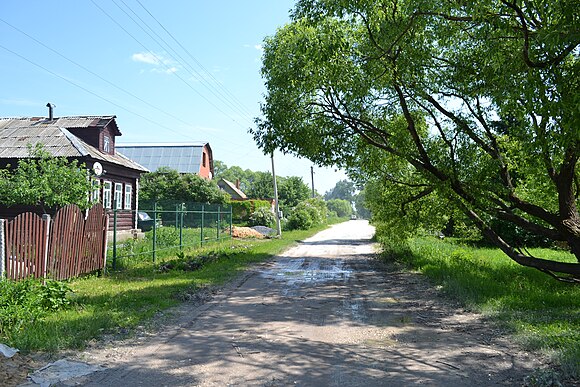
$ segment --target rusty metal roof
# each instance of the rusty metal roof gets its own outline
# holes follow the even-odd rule
[[[136,170],[146,172],[148,169],[120,154],[111,155],[104,153],[75,136],[71,132],[64,128],[54,125],[14,126],[2,127],[1,122],[5,120],[0,120],[0,158],[26,158],[30,156],[30,152],[29,147],[40,143],[47,152],[56,157],[90,157]]]

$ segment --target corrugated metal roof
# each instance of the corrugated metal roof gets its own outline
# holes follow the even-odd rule
[[[44,149],[52,155],[58,157],[79,157],[90,156],[96,159],[119,165],[136,170],[143,171],[149,171],[145,167],[119,154],[112,155],[104,153],[75,136],[66,129],[53,125],[43,125],[37,126],[0,128],[0,158],[26,158],[30,156],[29,147],[41,143]]]
[[[144,166],[153,172],[161,167],[167,167],[176,170],[180,173],[190,173],[199,174],[201,165],[203,148],[207,143],[199,142],[199,143],[173,144],[117,144],[116,149],[130,159]]]

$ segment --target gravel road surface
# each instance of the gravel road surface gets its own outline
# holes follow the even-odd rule
[[[374,231],[365,220],[353,220],[329,228],[265,264],[258,265],[218,292],[202,305],[186,304],[180,307],[174,322],[155,334],[109,344],[78,354],[77,358],[106,368],[90,375],[61,382],[60,386],[227,386],[387,386],[426,385],[449,386],[521,385],[525,376],[541,365],[535,356],[520,352],[509,343],[499,331],[476,315],[467,312],[443,297],[419,275],[400,271],[393,267],[382,265],[373,259],[374,247],[370,240]]]

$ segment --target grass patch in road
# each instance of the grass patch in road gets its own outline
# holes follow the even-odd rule
[[[561,283],[534,269],[521,266],[510,259],[499,250],[494,248],[478,248],[450,241],[433,238],[416,238],[410,242],[409,250],[400,254],[399,258],[417,270],[429,277],[447,293],[471,308],[493,318],[507,328],[524,348],[542,352],[549,355],[561,368],[564,376],[580,378],[580,286]],[[529,249],[534,256],[570,262],[575,262],[575,258],[567,252],[547,249]]]
[[[39,320],[25,325],[20,329],[0,336],[0,342],[13,346],[24,352],[38,350],[52,352],[64,349],[75,349],[82,348],[90,341],[106,335],[128,334],[136,327],[147,324],[150,319],[159,313],[180,303],[180,294],[192,294],[201,287],[221,285],[236,276],[251,264],[264,261],[281,252],[297,242],[306,238],[327,227],[322,226],[306,231],[298,231],[284,232],[281,238],[277,239],[242,241],[230,240],[197,249],[184,250],[184,255],[211,254],[219,258],[204,265],[201,269],[194,271],[171,270],[166,272],[157,272],[158,265],[146,260],[122,271],[110,272],[104,277],[92,276],[73,280],[67,283],[72,288],[71,305],[66,308],[53,312]]]

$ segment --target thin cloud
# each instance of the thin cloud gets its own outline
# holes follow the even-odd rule
[[[138,63],[142,63],[154,66],[155,67],[149,71],[157,73],[171,74],[179,71],[180,66],[174,61],[166,57],[162,54],[151,52],[140,52],[132,55],[132,60]]]

